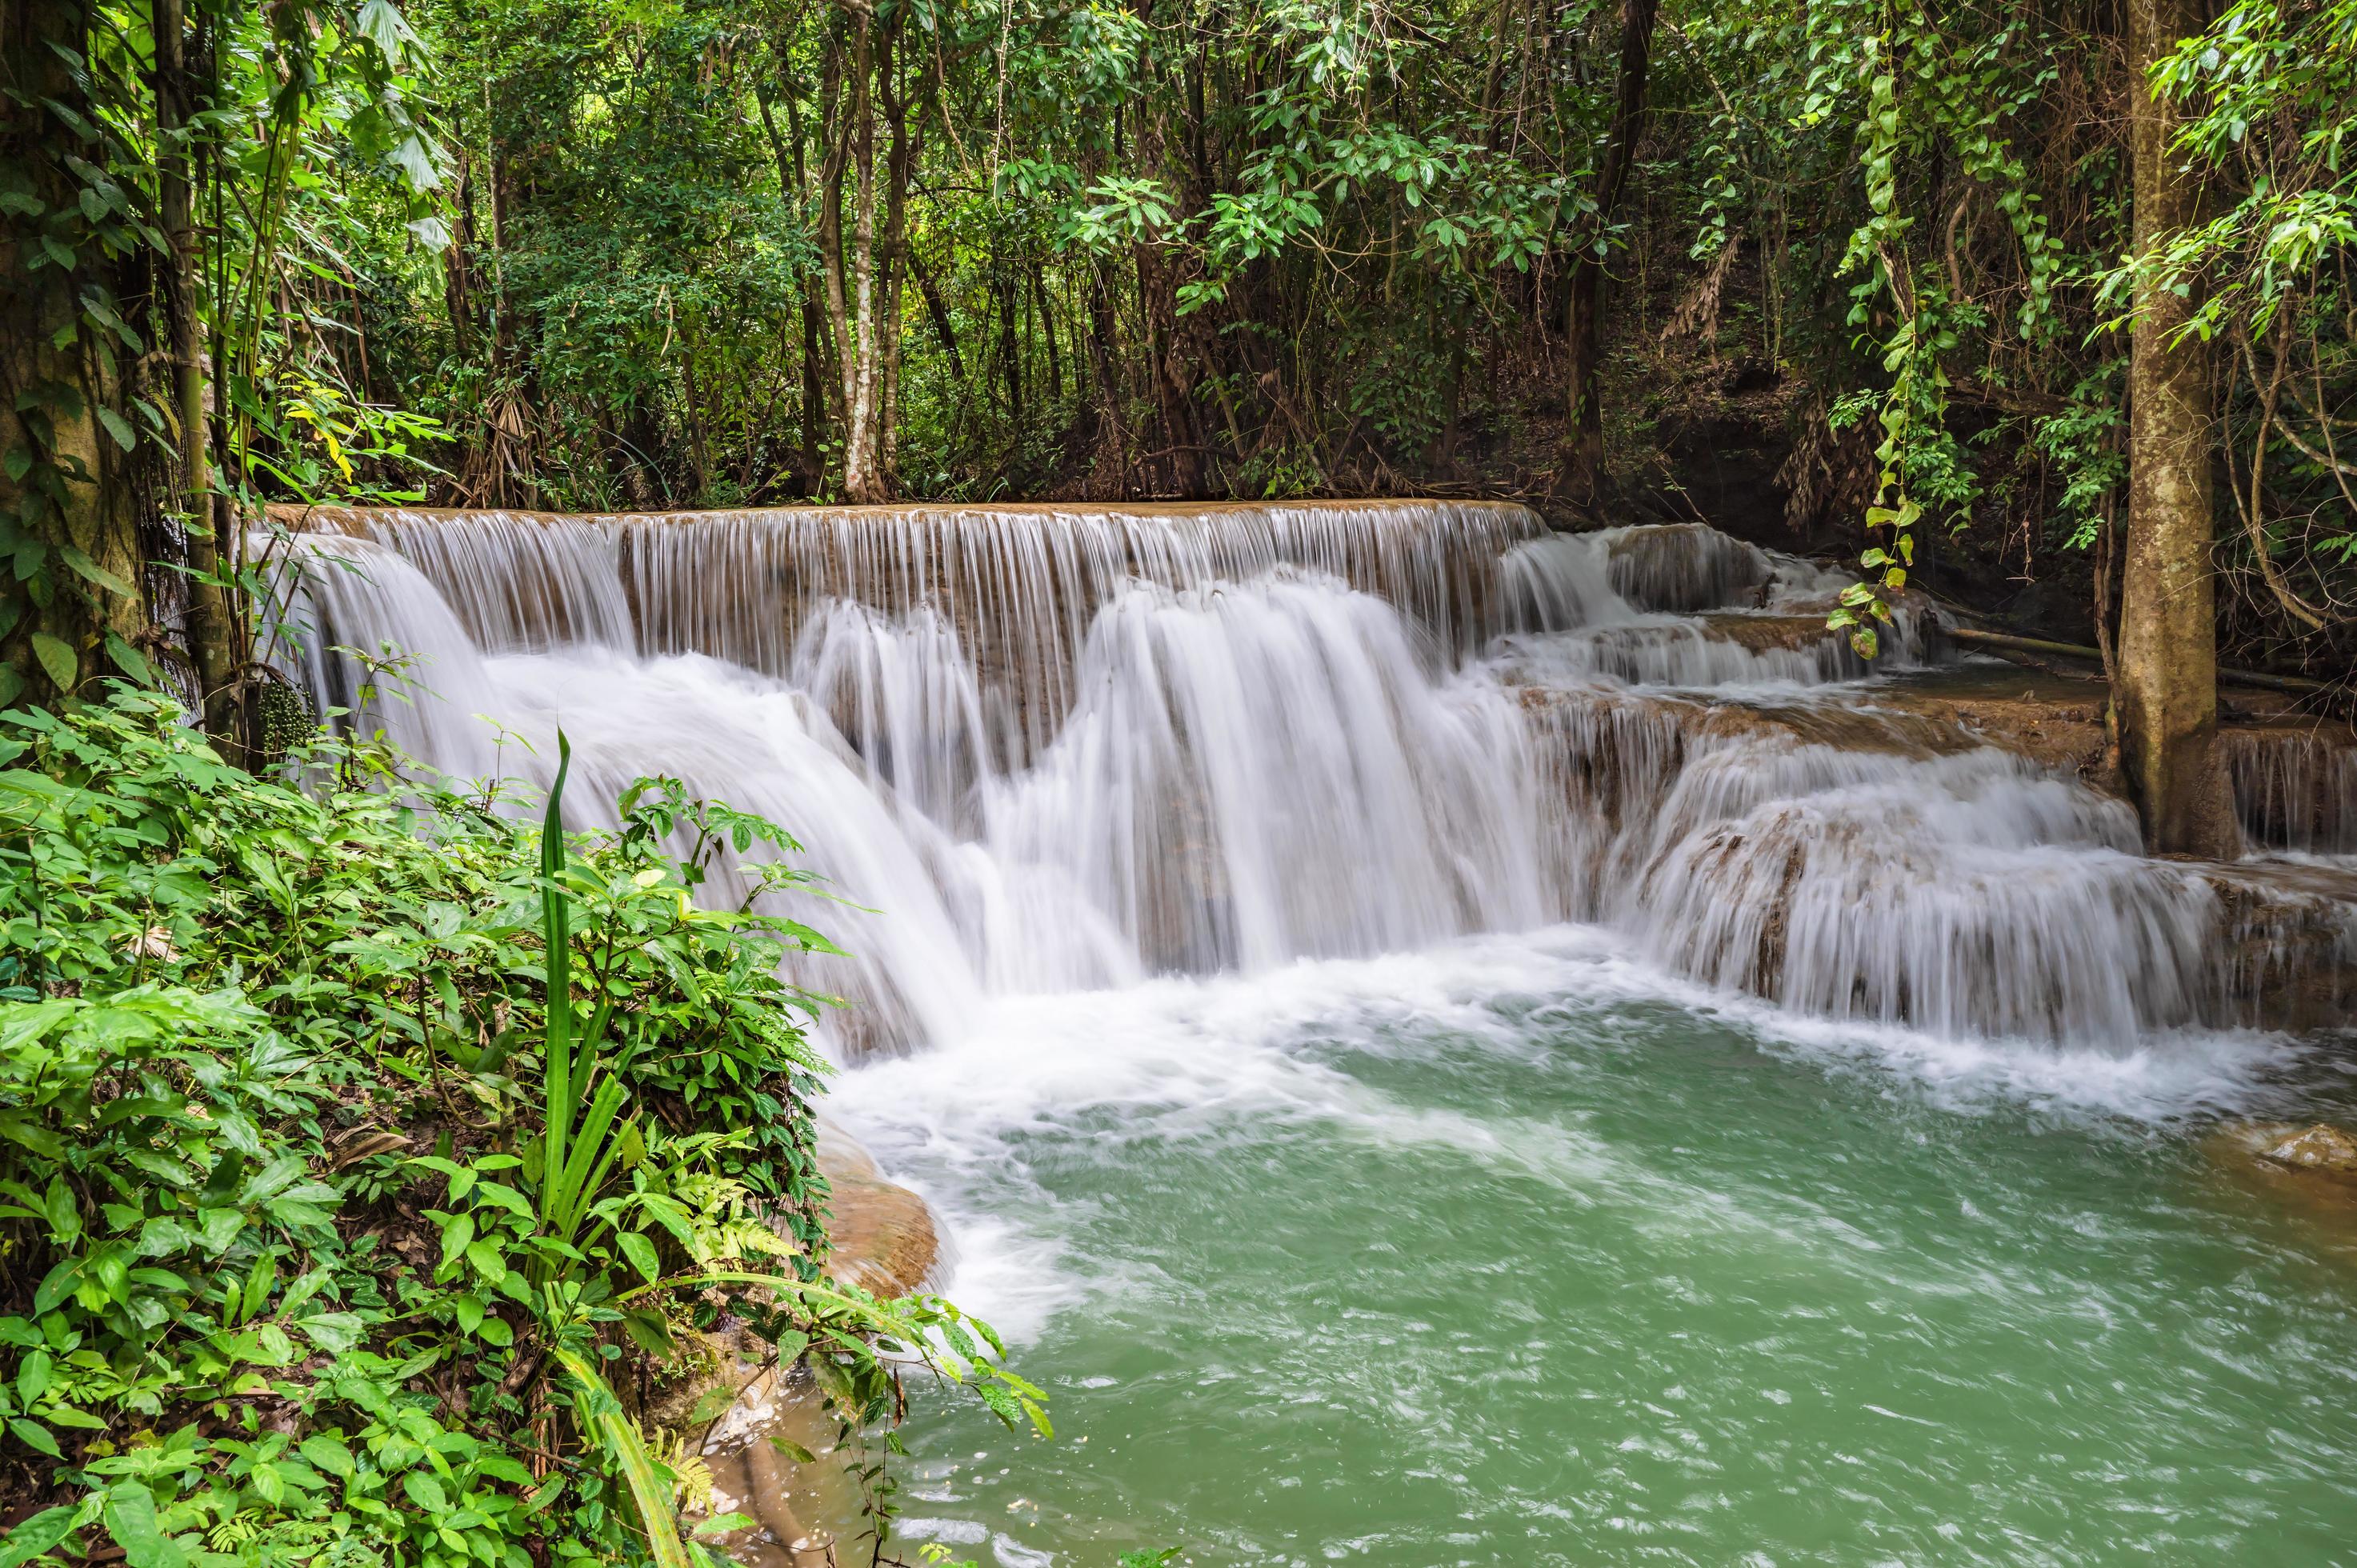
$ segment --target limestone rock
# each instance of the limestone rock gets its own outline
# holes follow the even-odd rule
[[[2323,1122],[2293,1133],[2261,1151],[2261,1157],[2276,1164],[2357,1182],[2357,1140],[2345,1131]]]
[[[828,1274],[838,1282],[857,1284],[885,1298],[909,1294],[924,1287],[941,1260],[940,1238],[929,1207],[919,1194],[884,1179],[871,1156],[856,1142],[830,1124],[822,1122],[817,1149],[818,1161],[831,1186]]]

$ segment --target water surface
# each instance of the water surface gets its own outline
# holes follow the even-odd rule
[[[1795,1021],[1654,977],[1595,930],[1569,929],[1387,960],[1301,965],[1274,974],[1005,1003],[967,1043],[845,1074],[836,1109],[949,1216],[962,1251],[953,1288],[1017,1332],[1019,1365],[1052,1390],[1057,1441],[1017,1440],[957,1397],[927,1397],[910,1426],[907,1532],[1003,1564],[1099,1563],[1140,1542],[1185,1545],[1193,1563],[1430,1564],[2345,1562],[2357,1547],[2357,1230],[2284,1198],[2209,1137],[2223,1112],[2337,1100],[2329,1069],[2255,1036],[2159,1037],[2132,1055],[1976,1044]]]

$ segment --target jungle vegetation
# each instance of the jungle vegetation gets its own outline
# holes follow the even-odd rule
[[[21,0],[7,17],[0,195],[7,272],[5,699],[38,701],[162,657],[184,662],[220,733],[254,704],[242,520],[264,500],[418,496],[436,504],[562,509],[689,508],[826,499],[1273,496],[1401,492],[1518,495],[1567,521],[1706,510],[1690,450],[1740,433],[1772,460],[1744,486],[1792,538],[1862,559],[1848,629],[1870,645],[1880,596],[1907,585],[2040,582],[2035,617],[2104,650],[2126,759],[2157,847],[2218,847],[2211,676],[2218,660],[2345,681],[2357,579],[2350,264],[2357,10],[2344,0],[1927,7],[1887,1],[1464,0],[1410,9],[1371,0]]]
[[[350,1562],[685,1561],[673,1467],[631,1423],[613,1380],[711,1307],[702,1290],[758,1282],[779,1345],[832,1368],[854,1410],[888,1415],[894,1374],[876,1347],[922,1344],[1019,1419],[1032,1397],[945,1302],[879,1303],[821,1284],[801,1007],[765,960],[816,933],[692,904],[699,867],[660,848],[688,820],[725,836],[771,831],[653,781],[621,805],[619,832],[575,842],[283,719],[283,679],[254,660],[266,505],[329,499],[588,510],[927,499],[1515,496],[1565,524],[1702,515],[1858,564],[1836,625],[1869,651],[1889,595],[1979,592],[2102,650],[2120,754],[2154,850],[2221,854],[2233,832],[2214,737],[2221,660],[2351,689],[2357,591],[2357,0],[2135,0],[1928,6],[1900,0],[12,0],[0,25],[0,1568],[48,1552],[118,1552],[135,1568],[289,1554]],[[1755,483],[1710,489],[1698,447],[1764,453]],[[755,1212],[798,1216],[780,1253]]]

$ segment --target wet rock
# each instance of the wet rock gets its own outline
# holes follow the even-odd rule
[[[1737,644],[1753,652],[1812,650],[1836,639],[1837,634],[1827,630],[1824,615],[1817,612],[1797,613],[1713,611],[1698,617],[1706,633]]]
[[[2108,759],[2104,715],[2109,692],[2101,682],[2008,667],[1974,664],[1925,672],[1876,690],[1867,700],[1874,708],[1928,723],[1949,725],[1977,742],[2007,749],[2056,773],[2074,777],[2105,792],[2118,793],[2116,770]]]
[[[2244,1121],[2222,1123],[2201,1140],[2200,1147],[2226,1184],[2222,1191],[2234,1195],[2234,1213],[2240,1224],[2280,1220],[2298,1227],[2301,1247],[2312,1248],[2351,1268],[2357,1268],[2357,1144],[2344,1129],[2326,1125]],[[2314,1152],[2319,1146],[2344,1152],[2345,1165],[2314,1164],[2275,1157],[2278,1152]]]
[[[2357,1030],[2357,871],[2344,866],[2265,859],[2208,865],[2200,873],[2221,900],[2221,984],[2229,1007],[2224,1019],[2300,1035]]]
[[[2260,1151],[2260,1157],[2280,1165],[2357,1182],[2357,1139],[2340,1128],[2319,1122],[2291,1133]]]
[[[832,1124],[822,1122],[817,1147],[818,1162],[831,1186],[827,1274],[842,1283],[856,1284],[887,1298],[913,1294],[925,1286],[942,1259],[941,1240],[931,1211],[920,1195],[885,1179],[867,1150]]]
[[[716,1539],[730,1561],[752,1568],[836,1568],[838,1534],[859,1528],[859,1497],[833,1455],[838,1423],[803,1369],[774,1365],[770,1347],[738,1325],[729,1324],[686,1345],[666,1384],[648,1391],[640,1414],[649,1426],[676,1431],[711,1468],[716,1488],[705,1516],[744,1512],[756,1523]],[[886,1179],[866,1150],[841,1130],[822,1120],[816,1154],[832,1188],[828,1276],[890,1297],[921,1289],[941,1262],[941,1241],[931,1211],[919,1195]]]

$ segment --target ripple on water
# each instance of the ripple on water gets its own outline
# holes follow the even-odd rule
[[[2357,1328],[2349,1268],[2199,1152],[2199,1133],[2218,1113],[2296,1101],[2307,1061],[2278,1039],[2227,1035],[2160,1037],[2123,1057],[1803,1023],[1654,975],[1598,931],[1568,929],[1378,961],[1308,964],[1247,981],[1157,982],[1116,993],[1009,1000],[962,1045],[844,1074],[835,1108],[962,1232],[957,1294],[1017,1330],[1021,1365],[1051,1380],[1061,1439],[1024,1447],[1017,1476],[975,1483],[966,1512],[1010,1548],[1091,1564],[1143,1541],[1191,1543],[1200,1562],[1534,1563],[2110,1563],[2132,1556],[2327,1563],[2357,1517]],[[911,1430],[920,1454],[970,1445],[984,1420],[944,1401]],[[1039,1517],[1008,1522],[1017,1481]]]

